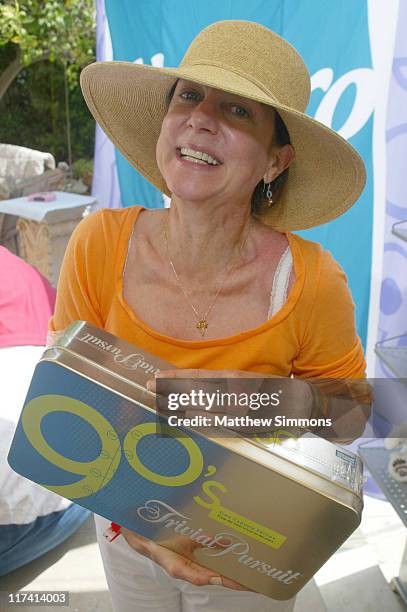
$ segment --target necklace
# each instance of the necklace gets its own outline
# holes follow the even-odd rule
[[[172,261],[169,251],[168,239],[167,235],[168,219],[165,230],[164,228],[164,233],[166,245],[166,251],[169,262],[177,282],[183,293],[186,299],[190,305],[197,319],[196,327],[204,338],[206,330],[208,327],[208,316],[211,311],[227,280],[235,267],[237,263],[232,261],[229,266],[223,280],[218,289],[213,299],[209,305],[203,316],[200,315],[190,296],[183,285]],[[243,241],[239,249],[239,258],[246,242],[250,231],[250,226]],[[233,254],[231,258],[233,260]]]

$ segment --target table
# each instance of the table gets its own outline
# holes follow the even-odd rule
[[[389,475],[388,470],[388,464],[391,452],[380,445],[379,441],[375,441],[362,444],[359,447],[359,453],[362,459],[386,497],[398,514],[405,526],[407,526],[407,484],[398,482]],[[407,606],[407,544],[404,550],[399,572],[399,576],[392,579],[392,585],[394,589],[400,596]]]
[[[19,256],[35,267],[50,281],[53,286],[57,285],[60,268],[68,240],[74,229],[82,218],[96,203],[95,198],[66,192],[55,191],[56,199],[50,202],[29,201],[28,196],[0,201],[0,213],[17,218],[16,225],[18,234]]]
[[[397,378],[402,379],[407,379],[407,338],[406,334],[394,337],[376,343],[375,352]]]

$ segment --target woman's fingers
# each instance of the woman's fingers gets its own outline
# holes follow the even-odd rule
[[[132,531],[127,529],[128,528],[121,527],[120,533],[126,540],[129,545],[138,552],[144,556],[151,558],[150,553],[150,549],[151,541],[144,537],[139,535]]]
[[[171,577],[187,581],[197,586],[212,585],[218,585],[237,590],[251,590],[238,583],[230,579],[220,575],[178,554],[163,547],[156,545],[152,559],[160,565]]]
[[[151,559],[160,565],[171,577],[184,580],[196,585],[201,586],[209,584],[211,579],[219,576],[217,573],[198,564],[183,555],[168,549],[155,543],[151,543]]]
[[[264,378],[263,374],[238,370],[219,370],[197,369],[170,369],[166,370],[161,370],[155,377],[147,381],[147,388],[151,391],[156,392],[156,379],[183,379],[194,380],[228,378],[232,379],[241,378],[251,379],[256,378]]]
[[[148,381],[148,388],[156,393],[157,408],[159,412],[175,411],[182,413],[189,411],[203,411],[207,413],[228,413],[238,416],[243,416],[249,412],[247,397],[258,396],[265,379],[262,374],[256,374],[235,370],[226,370],[220,371],[197,369],[184,369],[182,370],[167,370],[160,372],[156,379]]]
[[[163,553],[161,549],[154,560],[161,565],[161,566],[171,577],[187,581],[195,585],[202,586],[210,584],[210,579],[219,575],[187,559],[183,558],[176,553],[163,549]]]
[[[180,419],[177,424],[186,418],[186,426],[203,426],[207,428],[223,425],[240,433],[254,433],[271,431],[281,425],[274,420],[277,415],[289,418],[311,418],[315,399],[309,384],[303,380],[284,377],[264,376],[258,373],[250,373],[238,370],[172,369],[159,372],[155,381],[148,386],[156,390],[156,410],[165,416],[176,415]],[[220,417],[225,415],[233,418],[224,423]],[[248,415],[252,418],[246,421],[237,419]]]
[[[236,582],[202,566],[196,563],[187,557],[157,544],[125,528],[121,528],[121,533],[125,538],[127,542],[134,550],[147,557],[161,566],[163,570],[173,578],[185,580],[197,586],[202,586],[212,584],[216,584],[237,590],[250,590]],[[194,547],[188,547],[184,549],[186,554],[191,554]]]
[[[236,590],[244,591],[248,591],[255,592],[251,589],[250,589],[239,583],[234,581],[231,579],[224,576],[221,576],[222,580],[222,584],[224,587]]]

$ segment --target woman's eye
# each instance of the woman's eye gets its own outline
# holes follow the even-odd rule
[[[195,100],[199,99],[199,94],[198,92],[190,91],[185,91],[181,93],[180,92],[179,97],[185,100]]]
[[[231,109],[232,113],[244,118],[244,117],[248,117],[250,116],[248,111],[243,107],[239,105],[233,104],[231,107]]]

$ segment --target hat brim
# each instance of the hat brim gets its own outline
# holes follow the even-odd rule
[[[277,203],[272,206],[265,222],[279,231],[307,229],[330,221],[341,215],[353,205],[363,190],[366,180],[364,163],[353,147],[334,131],[309,116],[279,103],[252,81],[218,66],[194,65],[183,68],[160,68],[127,62],[96,62],[86,67],[81,74],[81,85],[84,97],[91,112],[108,137],[130,163],[150,182],[167,195],[171,195],[156,163],[156,146],[163,119],[167,111],[166,96],[175,79],[183,78],[255,100],[273,107],[279,112],[288,130],[291,142],[295,150],[295,158],[290,166],[286,183]]]

